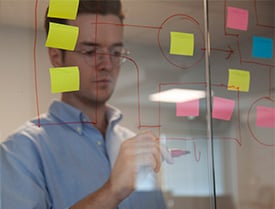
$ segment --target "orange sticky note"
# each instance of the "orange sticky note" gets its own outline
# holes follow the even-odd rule
[[[49,4],[48,17],[58,18],[65,19],[69,19],[73,20],[76,19],[77,13],[78,12],[79,0],[50,0]]]
[[[78,91],[80,87],[80,81],[79,70],[77,66],[72,66],[74,67],[68,67],[50,68],[51,87],[52,93],[69,92],[74,91]]]
[[[212,117],[216,119],[227,120],[227,121],[231,119],[235,104],[235,101],[233,100],[223,98],[219,97],[213,97],[213,106]]]
[[[175,32],[171,32],[170,35],[170,54],[177,55],[193,56],[194,54],[194,34],[189,33]]]
[[[57,48],[67,50],[71,50],[72,52],[75,48],[77,41],[79,32],[79,28],[75,26],[68,25],[55,23],[50,22],[49,29],[48,38],[47,36],[46,45],[48,47]]]
[[[180,117],[189,116],[198,116],[199,114],[199,99],[195,99],[197,100],[194,100],[186,102],[180,102],[176,104],[176,116]]]
[[[275,108],[272,108],[263,106],[259,106],[257,107],[256,120],[256,126],[268,128],[275,128]]]
[[[247,92],[249,91],[250,81],[250,72],[245,70],[233,69],[229,69],[228,87],[228,90],[240,91]]]

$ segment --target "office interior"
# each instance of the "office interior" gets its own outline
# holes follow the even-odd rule
[[[259,107],[265,107],[274,112],[275,104],[275,60],[274,56],[275,6],[274,0],[138,0],[122,0],[126,19],[124,26],[126,47],[130,52],[129,57],[121,67],[121,72],[115,92],[110,101],[111,104],[116,106],[124,112],[123,124],[135,131],[153,130],[157,135],[165,135],[167,146],[189,150],[190,154],[175,159],[175,163],[171,165],[163,163],[159,178],[159,184],[165,195],[167,207],[173,209],[275,209],[275,134],[274,115],[270,117],[269,126],[259,124]],[[46,36],[43,27],[44,12],[48,1],[20,0],[0,0],[0,36],[1,76],[0,89],[2,97],[1,104],[1,114],[0,137],[2,141],[26,120],[44,113],[53,99],[60,99],[60,94],[51,92],[49,69],[51,67],[45,45]],[[172,89],[195,90],[206,93],[198,101],[198,112],[194,115],[181,116],[179,110],[179,102],[152,101],[149,96]],[[171,54],[171,32],[194,34],[194,50],[192,55]],[[229,119],[213,117],[214,103],[218,97],[234,103],[233,112]],[[255,49],[253,43],[254,37],[262,37],[272,40],[271,57],[264,53],[263,57],[258,57],[253,53]],[[241,27],[242,20],[237,21],[237,28],[228,27],[229,8],[236,8],[249,13],[246,28]],[[241,85],[247,85],[248,89],[229,88],[231,69],[249,73],[249,78],[242,77]],[[228,111],[229,106],[220,107],[221,115]],[[176,97],[185,97],[180,94]]]

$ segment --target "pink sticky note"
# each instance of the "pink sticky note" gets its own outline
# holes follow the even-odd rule
[[[186,102],[180,102],[176,104],[176,116],[180,117],[189,116],[198,116],[199,114],[199,99],[195,99],[197,100],[194,100]]]
[[[228,7],[227,10],[227,28],[236,29],[240,30],[247,31],[248,25],[248,10],[232,7]]]
[[[216,119],[227,120],[227,121],[231,119],[235,104],[235,101],[233,100],[223,98],[219,97],[214,97],[213,100],[213,108],[212,117]]]
[[[256,109],[256,126],[268,128],[275,128],[275,108],[273,108],[262,106],[258,106]]]

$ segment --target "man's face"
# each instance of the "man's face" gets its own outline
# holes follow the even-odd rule
[[[117,16],[112,15],[100,16],[102,15],[84,14],[80,14],[75,21],[69,21],[69,24],[79,27],[79,35],[77,44],[74,52],[66,51],[63,63],[64,66],[78,66],[80,71],[80,91],[73,93],[78,99],[82,101],[96,103],[94,102],[105,103],[110,97],[114,89],[120,69],[120,58],[115,56],[111,56],[110,53],[119,53],[123,46],[123,31],[120,20]]]

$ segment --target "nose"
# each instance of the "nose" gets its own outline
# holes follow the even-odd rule
[[[108,52],[110,51],[103,51],[97,54],[97,60],[96,58],[98,66],[100,66],[102,68],[111,69],[113,66],[112,59],[112,55]]]

